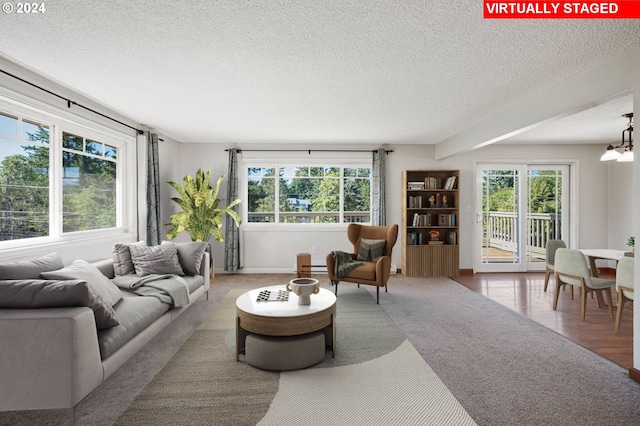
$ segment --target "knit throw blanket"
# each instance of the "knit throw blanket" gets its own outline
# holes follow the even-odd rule
[[[181,307],[189,304],[189,297],[186,282],[182,277],[170,274],[153,274],[148,276],[139,277],[135,275],[116,276],[113,281],[118,287],[124,289],[141,296],[152,296],[158,298],[163,303],[169,304],[175,307]]]
[[[338,278],[342,278],[346,276],[350,271],[364,264],[362,262],[358,262],[352,259],[351,254],[341,251],[333,251],[334,265],[334,269],[333,274]]]

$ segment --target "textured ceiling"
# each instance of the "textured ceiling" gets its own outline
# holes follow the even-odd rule
[[[624,52],[628,47],[640,45],[640,20],[483,20],[481,0],[401,0],[281,0],[105,1],[61,0],[46,2],[47,12],[35,15],[0,14],[0,54],[76,90],[162,134],[182,142],[261,143],[347,143],[370,144],[393,143],[437,143],[506,107]],[[630,111],[632,99],[627,95],[610,106],[612,117]],[[519,141],[536,141],[543,129],[518,135]],[[626,123],[620,118],[614,134],[618,135]],[[579,126],[567,123],[574,137]],[[598,115],[587,118],[597,123]]]

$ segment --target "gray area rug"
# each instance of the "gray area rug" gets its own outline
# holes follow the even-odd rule
[[[479,425],[573,425],[640,424],[640,385],[629,378],[626,369],[572,342],[563,336],[446,278],[423,279],[394,276],[389,285],[389,292],[381,296],[381,305],[427,362]]]
[[[328,424],[361,425],[471,425],[475,423],[399,330],[366,290],[353,286],[342,290],[337,309],[337,353],[334,359],[328,350],[324,361],[309,369],[278,373],[261,371],[235,359],[235,300],[243,291],[232,289],[177,353],[117,421],[117,425],[173,425],[178,424],[201,425],[324,425]]]

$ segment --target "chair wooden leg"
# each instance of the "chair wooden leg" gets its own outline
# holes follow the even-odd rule
[[[381,286],[376,286],[376,303],[379,304],[379,297],[380,291],[379,293],[380,287]]]
[[[607,302],[609,314],[610,318],[613,318],[612,301],[612,299],[611,288],[606,288],[605,290],[605,294],[607,298]]]
[[[617,308],[614,328],[614,332],[619,332],[619,328],[620,326],[622,313],[624,308],[624,304],[626,301],[624,296],[621,290],[618,290],[617,295]]]
[[[545,274],[544,288],[544,292],[546,292],[548,287],[549,279],[552,271],[550,270],[552,269],[547,268]]]
[[[338,285],[339,281],[331,280],[331,285],[336,287],[335,288],[334,294],[337,296],[338,289]]]
[[[559,297],[560,287],[564,287],[564,285],[556,278],[556,285],[555,289],[554,296],[553,310],[555,311],[557,308],[558,301]]]
[[[584,322],[586,315],[586,308],[587,294],[586,287],[585,289],[584,286],[580,288],[580,293],[579,298],[580,296],[581,312],[581,318]]]

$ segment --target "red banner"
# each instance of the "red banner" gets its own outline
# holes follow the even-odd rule
[[[484,19],[491,19],[636,19],[640,18],[640,0],[624,0],[608,2],[600,1],[501,1],[484,0]]]

